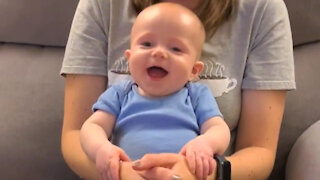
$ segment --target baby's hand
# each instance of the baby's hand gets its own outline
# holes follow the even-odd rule
[[[100,175],[100,179],[105,180],[119,180],[119,168],[120,160],[125,161],[130,161],[130,159],[122,149],[114,145],[110,144],[104,144],[97,150],[96,157],[96,166]]]
[[[214,161],[213,154],[215,153],[209,145],[203,136],[202,137],[201,135],[190,141],[181,149],[180,154],[186,156],[189,168],[192,173],[196,175],[197,179],[202,180],[202,179],[206,179],[206,177],[212,173],[216,165],[216,162]]]

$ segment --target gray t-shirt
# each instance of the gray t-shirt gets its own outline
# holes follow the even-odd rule
[[[239,119],[241,107],[241,91],[244,89],[267,90],[276,90],[280,89],[289,90],[295,88],[292,38],[286,6],[282,0],[239,0],[239,6],[237,15],[220,27],[214,36],[205,44],[202,57],[205,67],[201,77],[201,82],[208,84],[217,101],[221,111],[232,132],[232,141],[234,141],[235,130]],[[108,76],[108,84],[110,85],[118,81],[123,78],[129,78],[127,63],[124,56],[124,51],[129,48],[130,34],[130,30],[136,15],[131,5],[131,0],[80,0],[76,12],[73,22],[64,58],[61,74],[87,74]]]

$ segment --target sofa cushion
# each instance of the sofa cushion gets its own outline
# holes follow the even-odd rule
[[[0,42],[9,42],[35,44],[57,46],[65,46],[72,20],[78,0],[30,0],[26,1],[14,0],[6,0],[4,1],[0,1],[0,27],[1,31],[0,36]],[[320,39],[320,23],[317,19],[320,15],[320,0],[285,0],[289,13],[292,29],[294,44],[297,45],[318,40]]]
[[[297,90],[288,92],[283,121],[281,128],[278,147],[276,160],[274,170],[269,180],[276,180],[284,178],[284,169],[288,154],[295,141],[311,124],[320,119],[320,110],[319,112],[320,100],[319,92],[320,86],[320,49],[320,42],[294,47],[295,66]]]
[[[56,46],[65,46],[69,32],[72,20],[78,0],[7,0],[1,0],[0,3],[0,42],[8,42],[21,43],[45,45]]]
[[[59,75],[64,49],[62,48],[46,48],[28,45],[2,44],[0,47],[0,108],[1,115],[0,130],[0,175],[1,179],[13,180],[24,179],[40,180],[44,179],[49,180],[61,180],[65,179],[72,180],[79,179],[69,169],[63,160],[60,148],[60,143],[63,109],[63,105],[64,79]]]
[[[313,42],[317,40],[320,40],[320,19],[319,21],[320,14],[320,1],[318,0],[285,0],[288,9],[291,25],[293,37],[294,45],[298,45],[306,43]]]
[[[319,120],[306,130],[298,139],[294,145],[289,155],[286,168],[286,180],[318,180],[320,176],[320,153],[319,155],[320,149],[319,139],[320,135],[320,120]]]
[[[30,0],[26,1],[14,0],[7,0],[5,1],[0,1],[0,27],[1,31],[0,36],[0,42],[7,42],[24,43],[45,45],[58,46],[63,46],[66,44],[72,20],[78,0]],[[288,8],[290,18],[294,43],[296,45],[314,41],[316,40],[320,40],[320,21],[318,21],[318,17],[320,17],[320,0],[284,0]]]

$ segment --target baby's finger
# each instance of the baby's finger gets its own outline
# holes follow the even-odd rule
[[[108,167],[109,167],[106,163],[106,162],[97,161],[97,167],[99,167],[98,169],[99,175],[101,180],[108,180],[109,178],[108,171]]]
[[[209,169],[210,167],[209,163],[209,159],[205,158],[202,158],[203,166],[203,176],[202,177],[204,178],[208,176],[209,174]]]
[[[125,161],[131,161],[130,157],[122,150],[120,152],[120,160]]]
[[[110,166],[109,169],[110,167],[109,171],[111,172],[111,176],[112,180],[119,180],[119,159],[117,158],[112,158],[110,162]]]
[[[180,150],[179,154],[181,154],[185,156],[186,154],[186,146],[185,146]]]
[[[202,180],[203,178],[203,164],[202,160],[203,161],[201,157],[198,155],[196,155],[196,171],[195,175],[196,175],[198,179]]]
[[[214,159],[213,158],[209,160],[209,175],[213,173],[216,166],[216,163]]]
[[[191,151],[186,151],[186,157],[189,167],[189,168],[191,172],[191,173],[195,174],[196,170],[196,161],[195,152]]]
[[[110,176],[108,171],[106,170],[102,171],[100,171],[100,176],[102,180],[107,180],[111,178],[111,176]]]
[[[108,180],[112,179],[111,172],[107,172],[109,173],[104,173],[103,178],[102,180]]]

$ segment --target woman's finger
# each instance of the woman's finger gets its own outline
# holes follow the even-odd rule
[[[138,172],[142,177],[148,180],[180,180],[181,178],[180,176],[176,174],[170,169],[165,168],[161,167],[154,167],[150,169],[145,171]]]
[[[171,167],[176,164],[179,160],[180,155],[172,153],[162,153],[158,154],[147,154],[143,156],[140,160],[136,160],[132,165],[133,169],[138,170],[145,170],[149,169],[153,167]]]

